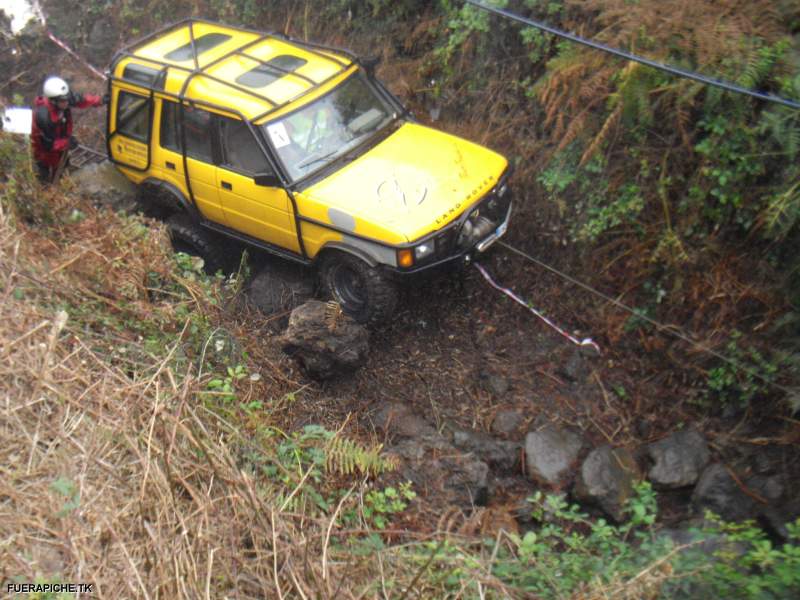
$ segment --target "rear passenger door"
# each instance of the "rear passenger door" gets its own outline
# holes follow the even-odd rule
[[[215,127],[215,115],[196,106],[186,103],[183,108],[183,118],[186,148],[186,165],[191,194],[200,213],[208,220],[220,223],[225,223],[216,181],[216,167],[214,163],[213,138]],[[186,189],[186,178],[181,147],[182,142],[181,123],[181,108],[178,103],[163,99],[161,103],[159,138],[159,151],[154,166],[162,171],[162,177],[167,181],[172,181],[181,189]]]
[[[217,182],[222,206],[228,226],[258,239],[295,252],[300,251],[292,212],[287,192],[281,187],[268,187],[256,185],[253,178],[257,175],[274,175],[273,170],[247,124],[240,120],[218,115],[221,157],[221,162],[217,170]]]

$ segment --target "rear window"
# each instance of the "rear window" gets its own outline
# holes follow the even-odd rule
[[[292,72],[306,64],[306,60],[295,56],[287,55],[282,55],[273,58],[268,61],[241,75],[236,79],[236,83],[249,87],[256,88],[264,87]]]
[[[203,53],[231,39],[230,35],[218,33],[209,33],[196,38],[194,45],[198,56]],[[191,42],[186,44],[167,53],[164,58],[171,61],[181,62],[193,59],[192,48]]]
[[[120,91],[118,96],[117,125],[117,132],[123,135],[146,143],[149,141],[150,123],[150,111],[152,103],[149,98],[124,91]]]

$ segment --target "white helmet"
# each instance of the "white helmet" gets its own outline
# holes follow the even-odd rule
[[[44,95],[47,98],[52,99],[62,97],[66,97],[69,93],[69,86],[64,80],[58,77],[51,77],[44,81],[43,89]]]

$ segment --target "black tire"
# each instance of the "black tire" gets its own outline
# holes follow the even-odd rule
[[[202,258],[204,262],[203,270],[210,275],[214,275],[218,270],[226,271],[226,257],[224,247],[211,232],[205,230],[188,216],[184,214],[177,214],[170,216],[167,222],[174,252],[181,252]]]
[[[344,313],[361,323],[376,324],[387,322],[393,314],[398,302],[398,288],[396,283],[377,267],[372,267],[364,261],[351,255],[339,251],[324,258],[320,268],[320,277],[323,290],[340,305]]]

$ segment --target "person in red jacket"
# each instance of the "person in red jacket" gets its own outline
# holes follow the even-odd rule
[[[67,83],[59,77],[49,77],[44,83],[42,96],[37,97],[34,103],[31,143],[38,177],[44,183],[53,182],[67,151],[78,146],[77,141],[72,135],[73,125],[71,108],[97,107],[107,103],[107,98],[96,95],[71,92]]]

